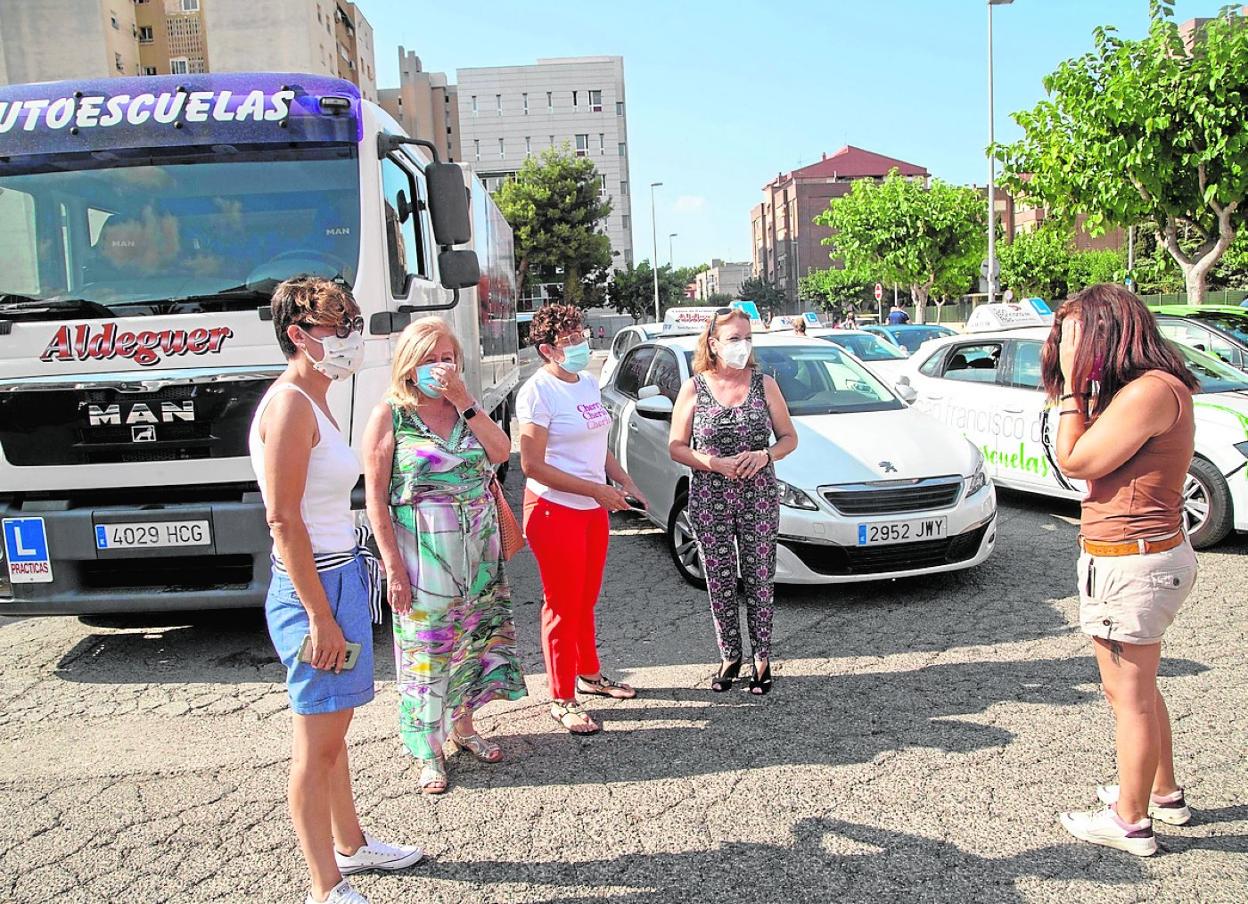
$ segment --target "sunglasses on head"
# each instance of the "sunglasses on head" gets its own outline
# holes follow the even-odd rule
[[[336,337],[342,339],[348,338],[353,333],[358,332],[363,333],[365,322],[363,316],[357,316],[333,325]],[[306,330],[317,326],[330,327],[330,324],[306,323],[300,323],[296,324]]]

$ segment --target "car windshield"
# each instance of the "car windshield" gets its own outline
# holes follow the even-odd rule
[[[913,355],[924,342],[932,339],[955,334],[952,330],[942,327],[915,326],[902,329],[894,329],[889,331],[897,343]]]
[[[833,414],[900,409],[904,406],[876,377],[834,345],[821,346],[815,345],[774,346],[755,346],[755,354],[761,370],[775,379],[793,416]]]
[[[1200,391],[1204,393],[1214,393],[1238,391],[1248,391],[1248,376],[1218,359],[1176,342],[1171,345],[1180,353],[1189,369],[1196,375],[1200,382]]]
[[[877,336],[865,333],[857,334],[829,334],[819,337],[849,351],[862,361],[905,360],[906,356],[898,347],[886,343]]]
[[[354,145],[306,145],[254,148],[219,145],[207,148],[124,151],[0,159],[0,318],[44,320],[80,316],[135,316],[243,308],[266,303],[274,285],[289,276],[310,272],[353,284],[359,256],[359,176]]]
[[[1248,316],[1233,313],[1217,312],[1197,312],[1186,315],[1186,318],[1213,326],[1233,336],[1241,343],[1248,345]]]

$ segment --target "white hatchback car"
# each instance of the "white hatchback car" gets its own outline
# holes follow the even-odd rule
[[[1051,328],[1045,326],[976,332],[930,341],[911,359],[899,390],[912,389],[918,394],[913,406],[966,436],[984,452],[990,477],[1003,487],[1062,498],[1083,499],[1087,485],[1060,472],[1052,444],[1056,415],[1046,405],[1041,383],[1041,350]],[[1232,529],[1248,530],[1248,380],[1243,373],[1198,351],[1176,344],[1187,364],[1199,377],[1203,391],[1195,395],[1196,451],[1185,486],[1186,525],[1194,547],[1204,548],[1220,542]]]
[[[756,333],[753,340],[761,369],[775,378],[790,408],[799,437],[798,451],[776,465],[782,493],[777,581],[796,584],[841,583],[969,569],[988,558],[996,542],[996,498],[979,450],[952,430],[909,408],[856,358],[831,343],[792,335]],[[666,530],[672,558],[686,581],[702,586],[704,573],[686,512],[690,470],[673,462],[668,451],[671,412],[681,385],[689,378],[696,335],[649,340],[630,349],[601,395],[615,418],[610,439],[611,449],[650,501],[649,520]]]
[[[601,386],[608,385],[619,363],[631,348],[649,339],[659,335],[664,331],[664,325],[657,323],[646,323],[625,327],[616,333],[601,371],[599,381]]]
[[[830,342],[848,351],[867,366],[870,370],[890,384],[894,383],[905,371],[905,365],[910,355],[905,349],[886,341],[875,334],[862,330],[855,330],[816,328],[809,331],[808,336]]]

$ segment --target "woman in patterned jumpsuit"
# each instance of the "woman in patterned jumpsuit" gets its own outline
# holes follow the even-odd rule
[[[742,649],[736,592],[738,573],[744,585],[747,620],[755,665],[749,691],[760,696],[771,689],[770,655],[779,499],[773,463],[794,451],[798,441],[787,406],[775,381],[758,370],[753,355],[750,319],[740,311],[721,308],[708,323],[699,340],[693,363],[695,376],[682,387],[673,414],[669,449],[673,459],[694,469],[687,509],[701,552],[722,663],[711,689],[727,692],[740,672]]]

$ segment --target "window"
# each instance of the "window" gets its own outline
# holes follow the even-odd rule
[[[578,134],[575,136],[576,146],[576,157],[584,157],[588,156],[589,150],[589,134]]]
[[[386,158],[381,165],[391,290],[394,297],[407,297],[412,277],[427,275],[422,232],[419,221],[419,202],[411,175],[392,158]]]
[[[618,156],[622,157],[626,156],[626,146],[625,142],[619,142],[618,145]]]
[[[624,101],[616,101],[616,112],[617,116],[624,116]]]
[[[628,350],[638,343],[638,337],[636,331],[629,329],[625,329],[617,334],[612,346],[611,355],[618,360],[621,359]]]
[[[473,95],[471,98],[471,111],[475,116],[478,112],[478,101],[477,96]]]
[[[546,92],[548,112],[553,113],[554,111],[553,92]]]
[[[600,189],[599,190],[600,196],[605,196],[607,188],[606,185],[606,174],[599,174]]]
[[[526,157],[531,155],[532,153],[531,136],[525,136],[525,153]]]
[[[496,111],[498,116],[502,116],[502,109],[501,94],[495,94],[496,104]]]
[[[119,52],[114,54],[115,60],[115,68],[119,71],[124,72],[124,66],[122,58]]]
[[[170,58],[170,70],[171,74],[189,74],[189,62],[187,58]]]
[[[1041,389],[1041,354],[1043,343],[1035,341],[1016,341],[1014,345],[1014,352],[1010,380],[1011,385],[1029,389]]]
[[[674,403],[680,390],[682,382],[679,364],[675,354],[665,349],[659,349],[656,354],[648,383],[658,387],[662,395],[666,397]]]
[[[504,142],[504,138],[499,137],[498,142],[498,150],[500,159],[505,157]]]
[[[598,141],[599,149],[599,154],[604,156],[605,152],[605,137],[604,133],[599,133],[599,143]]]
[[[589,93],[590,112],[599,113],[603,112],[602,98],[602,94],[601,90],[591,90]]]
[[[1189,319],[1177,319],[1166,318],[1157,320],[1160,331],[1164,337],[1180,344],[1217,357],[1227,363],[1238,365],[1238,355],[1234,346],[1227,339]]]
[[[551,148],[555,147],[555,136],[550,134],[549,139],[549,144]]]
[[[627,180],[621,180],[620,184],[620,188],[621,196],[624,197],[628,196],[629,192],[629,184]]]
[[[153,29],[152,26],[140,26],[138,30],[138,38],[140,43],[151,43],[154,39]]]
[[[631,229],[631,217],[627,214],[623,214],[621,217],[622,224],[622,228],[626,230]]]
[[[528,94],[523,92],[522,97],[522,106],[524,115],[528,115],[529,111],[528,100]]]
[[[200,4],[199,0],[181,0],[181,11],[184,13],[192,13],[199,12],[200,8]]]
[[[992,383],[996,382],[1002,347],[1001,343],[985,343],[976,345],[963,345],[952,349],[946,361],[943,376],[947,379],[969,382]]]
[[[474,139],[474,158],[476,161],[480,161],[480,139]]]
[[[578,96],[578,92],[574,90],[572,93],[572,105],[574,109],[579,107]]]
[[[615,379],[615,389],[622,394],[633,399],[637,398],[655,354],[655,346],[643,346],[630,352],[621,365]]]

